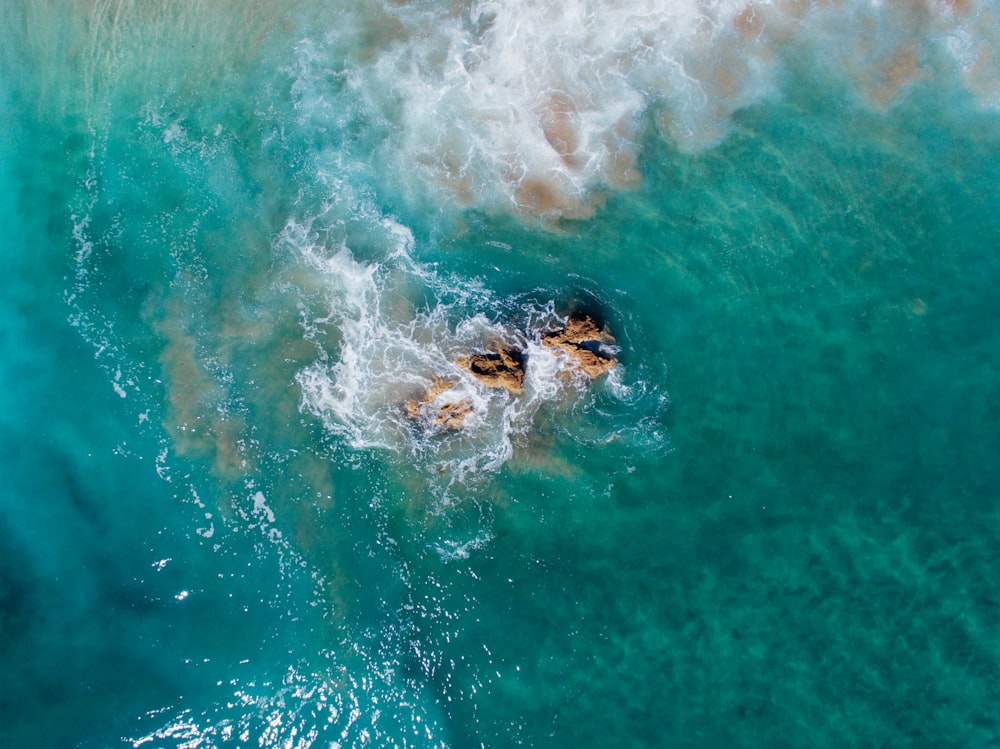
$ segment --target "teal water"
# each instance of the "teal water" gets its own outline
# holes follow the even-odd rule
[[[11,2],[0,25],[0,214],[6,271],[0,278],[0,586],[0,737],[6,747],[450,747],[993,746],[1000,742],[1000,515],[995,504],[1000,448],[1000,255],[1000,85],[988,49],[1000,39],[989,3],[902,6],[759,4],[760,28],[740,3],[376,4],[363,10],[311,2],[213,4],[188,2]],[[526,389],[518,397],[459,381],[475,411],[460,433],[425,431],[405,420],[402,405],[438,375],[459,377],[452,360],[501,337],[528,347]],[[619,367],[592,383],[568,376],[538,338],[573,307],[599,315],[617,337]]]

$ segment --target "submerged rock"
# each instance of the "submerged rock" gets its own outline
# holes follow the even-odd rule
[[[408,418],[415,421],[423,419],[428,423],[445,430],[457,431],[463,428],[465,420],[474,410],[472,402],[468,399],[454,400],[445,400],[440,397],[455,387],[456,381],[441,378],[434,376],[431,384],[419,399],[410,399],[404,406],[404,411]]]
[[[477,354],[456,360],[456,365],[469,370],[472,375],[489,387],[501,387],[515,394],[521,393],[525,373],[523,352],[515,349],[498,346],[496,351],[483,354]]]
[[[617,363],[617,358],[607,351],[607,347],[614,344],[614,338],[605,330],[599,328],[590,316],[580,313],[569,316],[563,329],[543,336],[542,343],[546,346],[563,351],[569,358],[571,363],[590,377],[595,378],[611,370]]]

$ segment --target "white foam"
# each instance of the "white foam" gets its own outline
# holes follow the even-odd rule
[[[268,505],[265,497],[262,492],[258,491],[252,496],[253,508],[254,514],[261,516],[269,523],[275,523],[275,516],[273,511]]]
[[[491,542],[493,538],[492,534],[486,531],[482,531],[473,538],[462,542],[450,540],[443,541],[435,546],[436,551],[444,562],[458,561],[468,559],[472,551],[476,551],[485,547]]]
[[[351,662],[351,666],[359,670],[358,676],[331,656],[326,672],[316,670],[313,663],[290,665],[277,683],[230,680],[233,691],[227,699],[200,713],[185,707],[168,707],[148,712],[144,717],[158,727],[143,735],[123,738],[133,746],[169,746],[187,749],[219,746],[237,736],[241,746],[284,747],[299,749],[346,746],[406,746],[414,725],[421,725],[427,740],[423,745],[443,749],[449,745],[444,738],[445,717],[413,681],[401,679],[392,664],[378,662],[379,654],[363,653],[362,663]],[[361,707],[381,704],[392,707],[392,714],[380,720],[383,711],[376,707],[365,710]]]
[[[294,93],[309,117],[344,118],[327,96],[332,60],[343,66],[338,79],[351,93],[344,102],[385,134],[375,155],[376,169],[383,166],[393,186],[403,185],[411,198],[511,212],[522,217],[579,218],[590,215],[602,190],[631,186],[639,177],[635,164],[646,115],[651,113],[662,134],[683,150],[696,151],[712,146],[727,134],[735,111],[779,93],[788,68],[804,58],[844,79],[870,107],[889,108],[916,82],[935,75],[935,58],[950,59],[970,90],[986,106],[1000,106],[1000,17],[982,0],[916,0],[904,4],[858,0],[830,3],[766,0],[483,0],[469,4],[374,4],[341,16],[325,47],[316,41],[302,44]],[[353,39],[365,39],[364,49],[352,45]]]

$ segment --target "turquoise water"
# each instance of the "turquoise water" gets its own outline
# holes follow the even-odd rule
[[[999,562],[1000,255],[1000,80],[990,50],[1000,39],[990,3],[880,5],[516,2],[463,5],[185,2],[10,2],[0,25],[0,213],[6,271],[0,279],[0,661],[0,734],[6,747],[450,747],[993,746],[1000,742],[1000,609],[995,580]],[[617,338],[619,367],[594,383],[574,376],[539,338],[574,308],[599,316]],[[490,391],[456,369],[453,360],[502,338],[528,350],[524,393]],[[454,377],[474,411],[461,432],[424,431],[401,408],[437,375]]]

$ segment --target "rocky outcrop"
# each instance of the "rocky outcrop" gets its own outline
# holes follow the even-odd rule
[[[408,418],[415,421],[424,420],[428,423],[441,429],[453,431],[460,430],[464,425],[465,420],[473,411],[473,405],[469,399],[453,400],[444,399],[440,397],[455,387],[456,381],[441,378],[434,376],[431,384],[419,399],[410,399],[404,406],[404,411]]]
[[[473,406],[470,400],[464,399],[459,401],[449,402],[441,405],[438,409],[434,417],[434,424],[443,429],[452,431],[461,429],[464,425],[465,420],[473,411]]]
[[[498,387],[503,388],[514,394],[520,394],[525,376],[524,359],[523,352],[516,349],[498,346],[496,351],[483,354],[477,354],[456,360],[457,365],[468,370],[476,378],[489,387]]]
[[[606,329],[601,329],[589,315],[577,312],[566,319],[564,326],[541,337],[545,346],[562,352],[571,367],[561,369],[560,375],[567,380],[573,371],[579,371],[591,378],[597,378],[616,366],[614,339]],[[474,410],[473,402],[456,390],[462,378],[456,377],[445,378],[435,375],[420,397],[408,400],[403,407],[404,414],[411,420],[430,430],[458,431],[464,428],[467,419]],[[455,364],[468,372],[486,387],[501,388],[515,395],[521,394],[526,374],[525,351],[496,342],[491,350],[456,359]]]
[[[579,313],[570,316],[567,320],[564,328],[543,336],[542,343],[546,346],[563,351],[569,358],[571,363],[591,378],[595,378],[611,370],[617,363],[617,359],[609,352],[607,347],[614,344],[614,338],[605,330],[599,328],[590,316]]]

